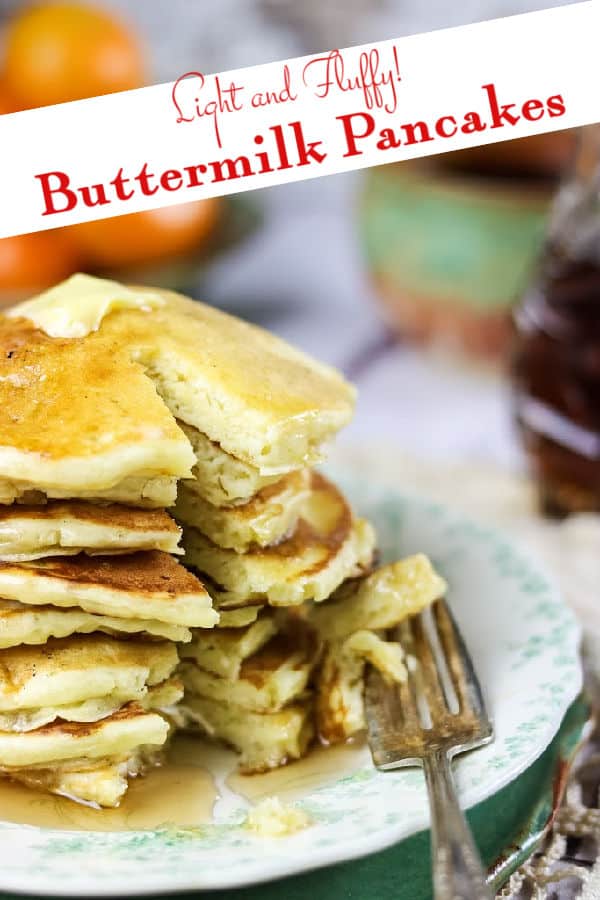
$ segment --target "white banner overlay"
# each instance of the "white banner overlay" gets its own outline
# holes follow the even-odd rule
[[[213,75],[185,72],[177,82],[47,108],[0,116],[0,237],[65,226],[69,224],[423,156],[592,123],[600,121],[600,86],[597,43],[600,32],[600,2],[593,0],[584,3]]]

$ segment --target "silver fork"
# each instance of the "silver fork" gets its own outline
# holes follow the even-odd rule
[[[458,754],[481,746],[493,740],[493,729],[487,715],[479,683],[460,633],[446,604],[441,600],[417,616],[402,622],[393,637],[401,642],[407,657],[408,680],[405,684],[390,686],[374,668],[369,671],[366,690],[366,706],[369,744],[374,763],[381,771],[420,765],[424,769],[431,809],[431,836],[433,885],[436,900],[489,900],[491,896],[472,835],[458,801],[451,771],[451,759]]]

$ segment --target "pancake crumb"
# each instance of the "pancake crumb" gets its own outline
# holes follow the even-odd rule
[[[277,796],[265,798],[249,811],[244,825],[261,837],[275,838],[288,836],[309,827],[312,823],[307,813],[295,805],[282,803]]]

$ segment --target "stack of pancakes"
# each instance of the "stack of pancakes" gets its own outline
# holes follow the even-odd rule
[[[126,788],[128,777],[157,762],[174,723],[197,726],[239,749],[245,771],[264,770],[303,755],[317,732],[330,741],[345,739],[363,727],[362,676],[367,660],[395,681],[405,677],[400,646],[384,640],[384,631],[444,592],[444,584],[421,556],[372,572],[376,536],[368,521],[356,518],[339,490],[312,467],[323,459],[324,446],[352,416],[354,392],[339,374],[257,328],[172,293],[133,288],[86,276],[77,276],[0,317],[0,633],[0,771],[16,779],[98,805],[116,805]]]

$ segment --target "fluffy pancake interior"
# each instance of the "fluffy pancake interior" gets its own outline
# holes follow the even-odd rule
[[[224,678],[202,669],[197,664],[184,662],[180,665],[180,674],[187,693],[196,694],[259,712],[276,712],[303,693],[317,660],[319,647],[311,630],[306,628],[299,622],[295,631],[282,632],[274,636],[256,652],[242,661],[238,678],[234,680]]]
[[[195,527],[208,537],[216,545],[243,553],[253,546],[264,547],[279,542],[295,530],[301,512],[310,494],[310,478],[308,470],[299,470],[262,489],[245,504],[227,508],[215,506],[203,499],[187,481],[180,484],[174,514],[175,518],[182,523]]]
[[[273,605],[297,605],[309,599],[324,600],[346,579],[363,573],[371,564],[375,541],[374,529],[364,520],[353,521],[350,508],[339,491],[320,475],[312,473],[310,498],[304,505],[301,518],[293,535],[288,539],[272,547],[255,549],[243,554],[218,547],[196,529],[187,529],[184,535],[185,558],[189,565],[206,574],[220,587],[214,594],[223,608],[262,598]]]
[[[195,633],[191,642],[179,648],[180,656],[185,659],[192,659],[201,668],[216,675],[233,680],[238,679],[243,661],[261,649],[279,630],[274,616],[264,615],[244,628],[220,628],[209,631]]]
[[[342,639],[361,629],[391,629],[410,615],[415,615],[446,593],[447,585],[443,578],[436,572],[428,558],[421,553],[381,567],[367,577],[343,584],[326,603],[310,608],[309,619],[324,640]]]
[[[22,505],[0,507],[0,560],[12,562],[29,561],[55,555],[73,555],[84,551],[90,554],[105,554],[131,552],[142,550],[159,550],[176,554],[182,552],[178,546],[180,531],[171,517],[164,510],[145,510],[114,504],[102,505],[76,501],[52,501],[42,506]]]
[[[371,631],[362,630],[356,632],[343,641],[337,641],[328,645],[317,677],[315,710],[318,734],[322,739],[331,744],[345,741],[364,729],[366,725],[364,703],[364,675],[367,662],[380,671],[386,681],[390,683],[400,683],[406,680],[406,671],[403,652],[400,644],[386,641]]]
[[[218,620],[218,615],[212,608],[211,598],[199,580],[173,559],[170,555],[160,551],[149,551],[110,557],[91,557],[82,554],[73,557],[55,558],[18,564],[0,563],[0,596],[26,604],[63,607],[79,607],[87,612],[116,617],[152,619],[181,626],[212,627]]]
[[[192,471],[193,478],[184,482],[190,492],[217,507],[225,507],[246,503],[261,490],[279,479],[278,475],[262,475],[257,468],[225,452],[221,447],[195,428],[181,421],[177,422],[190,442],[196,458]]]
[[[269,333],[213,308],[169,292],[160,292],[166,305],[147,314],[135,309],[112,313],[103,320],[99,333],[125,347],[142,363],[173,415],[196,428],[233,456],[255,466],[263,475],[282,474],[320,459],[320,446],[351,419],[355,392],[334,369],[310,358]]]
[[[232,746],[241,754],[240,769],[247,774],[266,771],[304,756],[314,735],[312,716],[312,705],[309,700],[292,704],[275,713],[262,714],[204,697],[185,694],[182,706],[182,714],[188,723],[194,723],[210,736],[217,738]]]

